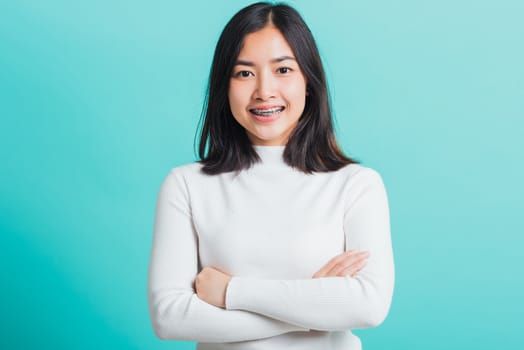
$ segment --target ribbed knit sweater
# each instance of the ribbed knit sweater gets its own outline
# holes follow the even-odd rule
[[[394,266],[387,195],[381,176],[373,169],[353,163],[333,172],[306,174],[287,165],[282,158],[284,146],[254,146],[262,160],[246,170],[206,176],[198,162],[173,168],[162,183],[158,196],[148,282],[148,300],[153,327],[159,338],[197,341],[197,350],[244,349],[361,350],[360,340],[350,330],[377,326],[384,320],[390,308],[394,284]],[[196,275],[206,266],[218,269],[233,276],[227,287],[225,309],[211,305],[198,298],[193,285]],[[311,278],[314,274],[332,258],[350,249],[370,252],[367,265],[354,276]]]

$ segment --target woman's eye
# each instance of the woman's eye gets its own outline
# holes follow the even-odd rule
[[[236,73],[235,76],[240,77],[249,77],[251,74],[251,72],[247,71],[240,71]]]
[[[291,69],[287,67],[280,67],[282,68],[278,68],[278,73],[285,74],[291,72]]]

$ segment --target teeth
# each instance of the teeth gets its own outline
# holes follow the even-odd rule
[[[274,114],[279,113],[284,110],[284,107],[276,107],[278,108],[266,109],[251,109],[250,111],[255,114],[261,116],[270,116]]]

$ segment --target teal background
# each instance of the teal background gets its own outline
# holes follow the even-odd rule
[[[0,276],[1,280],[0,349],[195,349],[194,342],[156,340],[150,325],[146,297],[146,281],[156,196],[159,186],[171,167],[196,160],[193,144],[214,47],[225,22],[249,1],[139,1],[17,1],[0,2]],[[524,2],[519,0],[439,1],[293,1],[313,31],[321,51],[330,84],[340,143],[348,153],[382,173],[389,195],[397,276],[394,299],[388,319],[377,329],[359,330],[365,349],[521,349],[524,338],[523,220],[524,176]]]

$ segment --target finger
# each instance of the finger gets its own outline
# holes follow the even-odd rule
[[[348,256],[355,253],[355,251],[353,250],[349,250],[332,258],[332,259],[317,272],[315,273],[313,277],[316,278],[320,277],[324,277],[328,271],[329,271],[340,262],[342,261]]]
[[[349,259],[348,259],[337,265],[331,273],[334,275],[339,275],[341,271],[353,267],[359,269],[362,262],[367,260],[369,257],[369,252],[363,252]]]
[[[348,276],[353,277],[367,265],[367,260],[363,260],[357,265],[359,266],[353,266],[347,269],[342,270],[338,275],[338,276],[343,277]]]
[[[348,271],[343,271],[340,273],[340,277],[344,277],[348,276],[351,277],[355,277],[367,264],[367,260],[364,260],[358,268],[352,268]]]
[[[344,253],[337,255],[330,260],[319,270],[313,275],[313,278],[324,277],[325,274],[330,270],[338,263],[344,259],[344,254],[348,253],[344,251]]]
[[[369,253],[355,250],[351,249],[343,253],[332,258],[329,262],[313,275],[313,278],[316,278],[328,276],[336,276],[333,274],[333,270],[337,265],[347,263],[348,258],[349,259],[359,258],[362,254],[366,255]],[[350,260],[353,261],[355,260]]]
[[[332,267],[333,268],[326,273],[329,276],[337,276],[339,272],[350,267],[354,264],[357,264],[364,259],[366,259],[370,256],[368,252],[359,252],[359,253],[352,255],[348,257],[344,260],[340,262],[336,265]]]
[[[332,267],[327,273],[329,275],[336,275],[336,273],[343,269],[350,267],[352,265],[357,263],[363,259],[367,259],[369,257],[369,253],[367,252],[358,252],[358,253],[351,255],[349,255]]]

